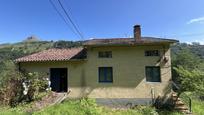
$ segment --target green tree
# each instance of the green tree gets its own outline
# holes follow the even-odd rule
[[[198,66],[201,62],[201,59],[190,51],[191,50],[184,48],[186,49],[183,49],[179,51],[175,54],[173,55],[172,62],[173,67],[176,67],[181,66],[186,69],[190,70],[198,68]]]
[[[82,45],[82,42],[80,41],[76,42],[70,41],[58,40],[60,41],[55,42],[53,45],[54,48],[65,48],[78,47]]]
[[[189,49],[185,48],[181,49],[177,52],[173,54],[172,55],[172,67],[177,67],[175,68],[182,67],[187,70],[190,71],[195,70],[193,69],[198,69],[201,65],[202,64],[202,60],[196,55],[192,53]],[[177,83],[178,84],[180,84],[180,80],[182,80],[178,77],[180,77],[178,73],[175,69],[172,69],[172,77],[173,81]]]
[[[178,73],[180,82],[180,92],[188,91],[193,92],[195,92],[200,95],[204,95],[204,72],[201,72],[201,71],[197,69],[190,71],[186,69],[185,69],[181,66],[180,65],[177,69],[175,66],[174,70]]]

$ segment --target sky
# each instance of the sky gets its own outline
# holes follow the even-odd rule
[[[72,31],[73,28],[70,22],[67,25],[62,19],[51,4],[49,0],[0,0],[0,43],[12,43],[21,41],[32,35],[36,36],[42,40],[55,40],[53,41],[62,40],[71,40],[76,41],[81,40],[85,40],[93,38],[111,38],[128,37],[133,36],[133,26],[137,24],[141,25],[142,32],[142,36],[146,36],[168,38],[178,39],[181,42],[199,42],[204,45],[204,0],[60,0],[65,8],[68,12],[72,20],[83,35],[83,39]],[[64,17],[66,16],[60,6],[57,0],[52,0],[53,2]]]

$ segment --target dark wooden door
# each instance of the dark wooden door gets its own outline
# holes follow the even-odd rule
[[[50,75],[51,87],[52,91],[61,92],[67,92],[68,85],[67,82],[68,82],[67,75],[67,68],[50,68]]]

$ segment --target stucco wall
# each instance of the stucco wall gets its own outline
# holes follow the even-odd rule
[[[151,99],[152,95],[151,94],[151,90],[154,89],[156,96],[161,95],[165,92],[171,78],[171,70],[170,53],[169,46],[165,46],[165,48],[162,46],[138,46],[120,47],[113,47],[88,47],[87,57],[87,61],[83,61],[61,62],[27,63],[22,63],[21,66],[26,69],[32,71],[45,71],[49,73],[49,68],[64,67],[68,67],[68,87],[70,91],[69,98],[76,98],[80,97],[85,96],[92,98],[135,98],[142,99],[147,98]],[[145,75],[145,66],[161,66],[161,82],[157,83],[146,82]],[[98,67],[113,67],[113,83],[98,83]],[[160,50],[162,56],[164,52],[166,57],[170,60],[166,63],[161,63],[157,61],[162,57],[145,57],[143,52],[146,50],[151,50],[156,49]],[[98,58],[98,51],[112,51],[112,58],[102,59],[104,58]]]
[[[171,73],[170,60],[166,63],[165,64],[159,63],[158,64],[158,59],[159,61],[161,57],[145,57],[144,55],[144,51],[147,50],[157,49],[161,51],[161,56],[163,56],[164,49],[163,46],[139,46],[135,47],[134,46],[130,47],[104,47],[88,48],[87,62],[84,66],[85,70],[85,74],[86,86],[90,86],[89,87],[87,91],[88,97],[97,98],[151,98],[151,89],[154,89],[155,93],[156,96],[162,94],[169,83],[169,79],[171,78]],[[145,75],[145,66],[161,66],[161,83],[156,83],[146,82]],[[113,67],[113,83],[99,83],[98,80],[98,67]],[[112,51],[112,58],[108,58],[106,59],[102,58],[98,58],[98,51]],[[170,59],[170,51],[166,45],[165,53],[166,54],[164,55]]]

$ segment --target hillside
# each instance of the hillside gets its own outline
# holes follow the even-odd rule
[[[179,43],[177,44],[172,46],[171,50],[173,55],[175,54],[175,55],[180,51],[186,49],[191,51],[189,52],[191,52],[196,55],[200,57],[202,59],[204,59],[204,45],[200,45],[199,43],[193,43],[192,45],[184,43]]]
[[[0,62],[4,60],[12,60],[22,56],[30,54],[36,52],[47,49],[53,47],[53,43],[51,42],[43,41],[40,41],[36,42],[21,42],[13,44],[10,44],[0,45],[1,46],[0,49]]]
[[[58,41],[54,42],[50,41],[35,41],[33,42],[22,42],[11,44],[0,44],[0,63],[5,60],[13,60],[20,57],[31,54],[37,52],[47,49],[52,48],[68,48],[82,45],[80,41],[76,42],[70,41]]]

